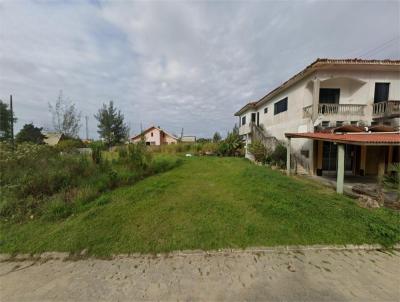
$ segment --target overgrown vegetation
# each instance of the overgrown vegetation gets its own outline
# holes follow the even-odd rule
[[[388,173],[383,176],[382,181],[384,188],[397,191],[400,195],[400,163],[396,163],[389,165],[388,172]]]
[[[92,201],[105,192],[120,186],[134,183],[146,176],[165,171],[174,167],[180,162],[177,158],[171,158],[161,157],[153,159],[145,148],[134,146],[130,147],[126,156],[113,160],[103,159],[101,146],[93,147],[92,157],[74,152],[77,141],[65,141],[65,143],[54,148],[47,145],[19,144],[14,152],[9,145],[2,143],[0,147],[0,168],[1,172],[0,185],[2,197],[0,203],[0,217],[15,221],[23,221],[30,217],[42,216],[52,219],[65,218],[84,205]]]
[[[249,146],[249,151],[254,157],[256,161],[265,164],[273,165],[282,168],[286,168],[286,159],[287,153],[286,146],[280,141],[274,148],[265,146],[260,140],[254,140]]]
[[[293,177],[286,177],[279,172],[263,167],[255,166],[242,158],[200,157],[185,158],[182,165],[165,173],[147,178],[133,186],[128,186],[105,192],[98,196],[96,188],[87,184],[78,190],[74,203],[83,203],[79,208],[65,206],[62,194],[47,206],[43,218],[34,218],[23,223],[16,223],[0,219],[0,252],[34,253],[48,251],[79,252],[87,248],[89,254],[102,256],[119,253],[144,252],[166,252],[174,250],[195,249],[241,248],[254,246],[329,244],[364,244],[381,243],[389,247],[400,240],[400,213],[383,208],[370,210],[358,207],[355,201],[309,180]],[[162,164],[152,165],[165,169],[163,165],[172,161],[164,160]],[[99,179],[106,178],[103,171]],[[117,171],[118,178],[123,176]]]

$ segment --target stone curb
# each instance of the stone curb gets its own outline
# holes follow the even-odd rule
[[[363,245],[332,245],[292,246],[259,247],[252,247],[244,249],[223,249],[206,251],[200,250],[189,250],[175,251],[168,253],[146,254],[137,253],[125,254],[118,254],[105,258],[85,255],[87,253],[73,254],[62,252],[45,252],[41,254],[19,254],[15,255],[7,254],[0,254],[0,262],[13,261],[11,262],[28,261],[34,261],[45,262],[51,260],[57,260],[66,261],[70,260],[97,259],[112,260],[147,257],[150,258],[165,258],[181,256],[214,256],[223,255],[227,256],[231,255],[247,253],[251,254],[264,253],[280,253],[291,252],[314,251],[353,251],[362,250],[366,251],[383,250],[395,250],[400,251],[400,244],[393,245],[392,249],[388,249],[378,244],[369,245],[368,243]]]

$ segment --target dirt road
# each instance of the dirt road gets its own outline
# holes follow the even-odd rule
[[[271,252],[259,251],[225,252],[208,255],[203,253],[165,255],[157,256],[120,256],[111,260],[89,259],[74,261],[69,260],[5,261],[0,264],[0,301],[123,301],[149,300],[154,301],[287,301],[400,301],[400,252],[391,253],[359,250],[351,251],[309,250],[300,252],[278,251]]]

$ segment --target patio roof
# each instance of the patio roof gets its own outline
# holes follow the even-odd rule
[[[367,132],[345,133],[328,133],[318,132],[314,133],[309,132],[305,133],[285,133],[286,138],[306,138],[316,140],[327,141],[331,142],[348,144],[361,145],[400,145],[400,132],[377,132],[371,133]]]

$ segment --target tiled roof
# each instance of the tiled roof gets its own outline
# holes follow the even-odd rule
[[[237,110],[239,111],[235,113],[235,115],[239,115],[243,112],[250,108],[255,108],[257,103],[258,102],[250,102],[245,105],[239,110]]]
[[[249,105],[249,108],[258,106],[264,101],[273,96],[279,92],[283,89],[304,77],[307,74],[314,70],[318,67],[329,64],[336,65],[383,65],[398,65],[400,68],[400,60],[391,60],[387,59],[383,60],[368,60],[355,58],[353,59],[336,59],[322,58],[318,58],[304,69],[293,76],[276,88],[271,91],[256,102],[252,102],[247,104],[234,114],[239,116]]]
[[[166,131],[159,127],[153,126],[151,126],[145,130],[141,133],[134,136],[129,139],[132,140],[139,138],[140,136],[145,134],[154,129],[156,129],[163,132],[167,135],[171,137],[172,138],[177,140],[178,138],[175,136]]]
[[[389,145],[393,145],[400,144],[400,132],[382,133],[377,132],[371,133],[363,132],[365,133],[345,133],[341,134],[335,133],[326,133],[320,132],[314,133],[308,132],[306,133],[285,133],[285,136],[291,138],[307,138],[317,140],[321,140],[340,143],[344,143],[366,145],[375,145],[373,144],[382,145],[386,144]]]

